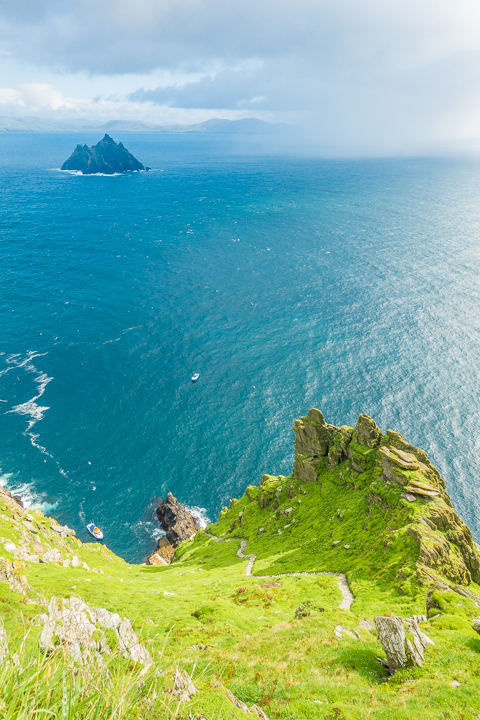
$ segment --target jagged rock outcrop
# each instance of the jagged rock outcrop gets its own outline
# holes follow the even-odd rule
[[[121,173],[144,170],[144,166],[125,148],[121,142],[117,144],[107,133],[104,138],[95,145],[89,148],[87,145],[83,145],[78,144],[72,154],[62,165],[61,170],[77,171],[86,174],[110,174]]]
[[[304,482],[315,482],[327,458],[330,468],[344,464],[352,480],[351,487],[355,487],[356,477],[360,483],[380,481],[390,487],[400,486],[403,491],[398,499],[410,504],[421,503],[422,513],[413,513],[406,531],[418,547],[417,570],[419,583],[435,581],[436,573],[454,584],[467,585],[472,581],[480,584],[480,554],[469,529],[454,510],[444,481],[424,451],[406,442],[400,434],[389,429],[384,435],[373,419],[364,414],[359,415],[355,428],[347,426],[338,427],[327,423],[319,410],[311,409],[306,416],[295,422],[295,458],[293,472],[295,478]],[[372,490],[367,499],[367,503],[376,504],[387,512],[390,506],[380,493]],[[258,500],[261,507],[270,502],[262,487],[262,480]]]
[[[156,551],[149,559],[149,564],[163,564],[162,559],[167,564],[171,562],[176,547],[185,540],[191,539],[196,533],[197,529],[194,516],[183,505],[179,503],[172,493],[168,493],[166,499],[162,501],[156,512],[158,518],[162,529],[166,531],[166,535],[159,540],[158,546]]]
[[[177,500],[169,491],[165,500],[162,501],[156,512],[162,529],[166,531],[166,536],[171,545],[175,548],[182,542],[193,537],[196,533],[195,519],[191,513],[181,504]]]
[[[52,652],[58,644],[62,644],[68,653],[81,665],[91,661],[93,657],[99,658],[99,653],[111,653],[106,634],[100,628],[113,630],[118,640],[118,646],[124,657],[149,667],[153,662],[146,648],[141,644],[128,619],[104,609],[90,607],[82,600],[74,596],[68,599],[59,599],[53,596],[48,604],[48,610],[38,644],[43,652]]]
[[[198,691],[194,685],[191,677],[184,669],[176,669],[175,671],[173,688],[171,692],[179,698],[179,702],[188,702],[191,700],[191,696],[197,693]]]
[[[259,705],[254,704],[249,708],[244,702],[239,699],[232,693],[230,689],[225,688],[229,701],[237,708],[246,714],[252,714],[258,717],[262,720],[269,720],[263,709],[258,706]]]
[[[424,659],[424,651],[428,644],[436,644],[419,629],[417,617],[405,619],[399,617],[375,617],[374,621],[378,636],[387,657],[387,667],[392,676],[398,669],[409,666],[421,666]]]

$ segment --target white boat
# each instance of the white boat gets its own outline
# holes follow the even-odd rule
[[[191,378],[192,382],[196,382],[199,378],[200,377],[199,373],[194,373],[192,377]]]
[[[93,523],[89,523],[86,527],[90,534],[94,537],[99,540],[103,539],[103,532]]]

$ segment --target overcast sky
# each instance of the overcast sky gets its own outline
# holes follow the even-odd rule
[[[237,118],[250,116],[298,124],[313,138],[333,146],[406,152],[427,147],[461,145],[480,140],[480,4],[473,0],[0,0],[0,115],[141,119],[154,123],[197,122],[213,117]]]

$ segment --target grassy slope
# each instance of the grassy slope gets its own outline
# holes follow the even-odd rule
[[[78,545],[74,539],[61,540],[48,530],[49,520],[36,517],[46,525],[40,541],[60,547],[64,555],[75,552],[87,564],[105,574],[55,565],[29,564],[19,568],[35,591],[47,598],[78,595],[91,605],[107,608],[127,616],[165,674],[160,681],[162,688],[171,686],[173,669],[180,666],[192,673],[200,692],[179,715],[197,717],[203,712],[207,718],[239,718],[245,715],[228,701],[220,682],[246,703],[260,705],[270,718],[471,718],[480,713],[480,638],[472,631],[470,619],[479,612],[472,601],[453,593],[438,598],[444,615],[421,626],[437,645],[428,647],[423,668],[399,672],[394,679],[384,683],[386,675],[375,659],[384,652],[372,632],[358,628],[358,621],[379,614],[424,614],[427,587],[417,585],[415,573],[416,546],[402,528],[421,509],[423,500],[411,505],[400,499],[401,489],[377,483],[372,471],[352,478],[343,465],[331,469],[324,463],[317,482],[302,484],[289,478],[270,478],[235,502],[209,530],[229,541],[217,543],[203,532],[179,548],[176,561],[169,567],[130,566],[99,544]],[[18,644],[30,627],[29,643],[34,648],[40,629],[30,623],[45,608],[24,602],[24,598],[0,582],[1,613],[12,645]],[[338,609],[341,597],[335,577],[318,575],[280,578],[281,587],[263,587],[267,581],[245,577],[246,560],[236,557],[240,537],[249,539],[246,553],[258,554],[253,574],[326,571],[345,572],[356,599],[350,611]],[[171,717],[176,708],[162,692],[151,707],[140,701],[135,709],[141,717]],[[0,526],[1,537],[18,542],[19,528],[6,500]],[[358,631],[360,639],[334,637],[333,628],[340,624]],[[312,615],[295,620],[295,608],[308,602]],[[270,502],[263,510],[258,503],[259,492]],[[462,683],[458,688],[450,687],[452,679]],[[131,671],[125,663],[121,672]],[[405,577],[397,579],[399,569]]]

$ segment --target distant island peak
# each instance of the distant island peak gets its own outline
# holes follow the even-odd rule
[[[106,133],[103,138],[95,145],[90,148],[86,145],[77,144],[76,148],[67,160],[62,165],[61,170],[76,171],[85,174],[113,174],[145,170],[144,165],[137,160],[124,146],[121,142],[117,143]]]

